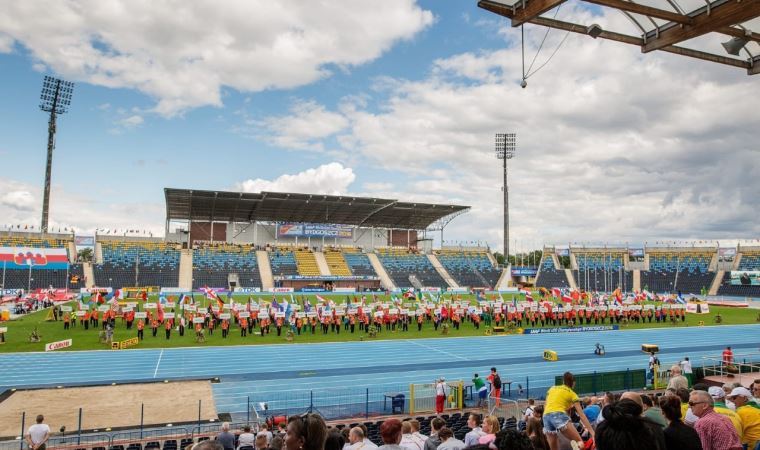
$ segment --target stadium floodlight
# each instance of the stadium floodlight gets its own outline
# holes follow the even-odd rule
[[[71,99],[73,93],[74,83],[49,76],[45,76],[41,93],[39,106],[41,110],[50,113],[48,132],[47,157],[43,202],[41,225],[40,229],[42,233],[47,233],[48,229],[49,205],[52,164],[52,155],[55,144],[56,120],[57,115],[66,113],[70,105]]]
[[[508,195],[507,170],[507,160],[514,157],[516,149],[516,133],[497,133],[495,136],[495,150],[497,158],[503,160],[503,185],[504,207],[504,250],[505,264],[509,266],[509,218]]]

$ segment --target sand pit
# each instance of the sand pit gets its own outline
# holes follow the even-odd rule
[[[43,414],[52,431],[57,433],[61,426],[65,424],[67,434],[77,431],[79,408],[82,408],[82,426],[83,430],[140,426],[141,403],[144,403],[144,424],[157,424],[187,422],[198,420],[198,401],[201,400],[201,420],[217,419],[217,414],[210,381],[188,381],[182,382],[134,384],[111,386],[79,387],[17,391],[0,403],[0,437],[18,436],[21,429],[21,420],[22,412],[26,412],[26,428],[33,423],[37,414]]]

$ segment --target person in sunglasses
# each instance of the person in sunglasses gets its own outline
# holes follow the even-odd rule
[[[702,443],[703,450],[740,450],[743,448],[737,432],[730,420],[726,417],[715,412],[714,407],[714,401],[710,394],[704,391],[693,391],[690,395],[688,403],[692,411],[699,419],[695,425],[695,430],[699,436]]]

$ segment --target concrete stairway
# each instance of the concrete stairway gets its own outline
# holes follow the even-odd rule
[[[96,242],[94,254],[94,258],[95,258],[94,262],[97,263],[102,263],[103,261],[103,257],[102,246],[100,242]]]
[[[321,275],[326,276],[332,275],[330,269],[323,252],[314,252],[314,256]]]
[[[83,268],[83,272],[86,282],[85,287],[90,288],[95,287],[95,281],[93,265],[94,264],[86,262],[82,264]]]
[[[180,251],[179,274],[178,287],[187,290],[192,290],[193,256],[192,249],[183,249]]]
[[[633,281],[633,290],[640,292],[641,290],[641,271],[639,270],[634,270],[632,275]]]
[[[442,265],[435,254],[426,254],[428,259],[439,274],[450,287],[455,288],[459,287],[458,283],[453,279],[447,271]]]
[[[497,290],[503,289],[511,286],[512,282],[511,275],[511,265],[506,268],[502,269],[502,273],[494,289]]]
[[[571,269],[564,269],[567,280],[570,287],[570,288],[578,290],[577,289],[577,285],[573,274]]]
[[[388,290],[392,290],[396,288],[395,284],[390,277],[384,268],[382,264],[375,253],[367,253],[368,258],[373,268],[379,277],[381,282],[382,287]]]
[[[258,265],[262,283],[262,291],[270,291],[274,286],[274,282],[268,252],[263,250],[256,251],[257,261],[257,265]]]
[[[717,295],[720,286],[725,275],[725,270],[720,270],[715,273],[715,277],[712,282],[708,294],[712,296]]]

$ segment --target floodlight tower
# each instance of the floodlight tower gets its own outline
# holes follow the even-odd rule
[[[503,234],[504,232],[504,249],[505,265],[509,265],[509,209],[508,198],[507,167],[507,160],[513,158],[516,150],[516,133],[497,133],[495,136],[495,150],[497,158],[503,160],[503,181],[504,215]]]
[[[47,157],[41,224],[40,228],[43,233],[47,233],[48,229],[49,206],[53,150],[55,146],[56,120],[58,114],[63,114],[67,112],[70,105],[71,98],[73,91],[74,83],[48,76],[45,76],[41,93],[39,106],[41,110],[50,113],[48,132]]]

